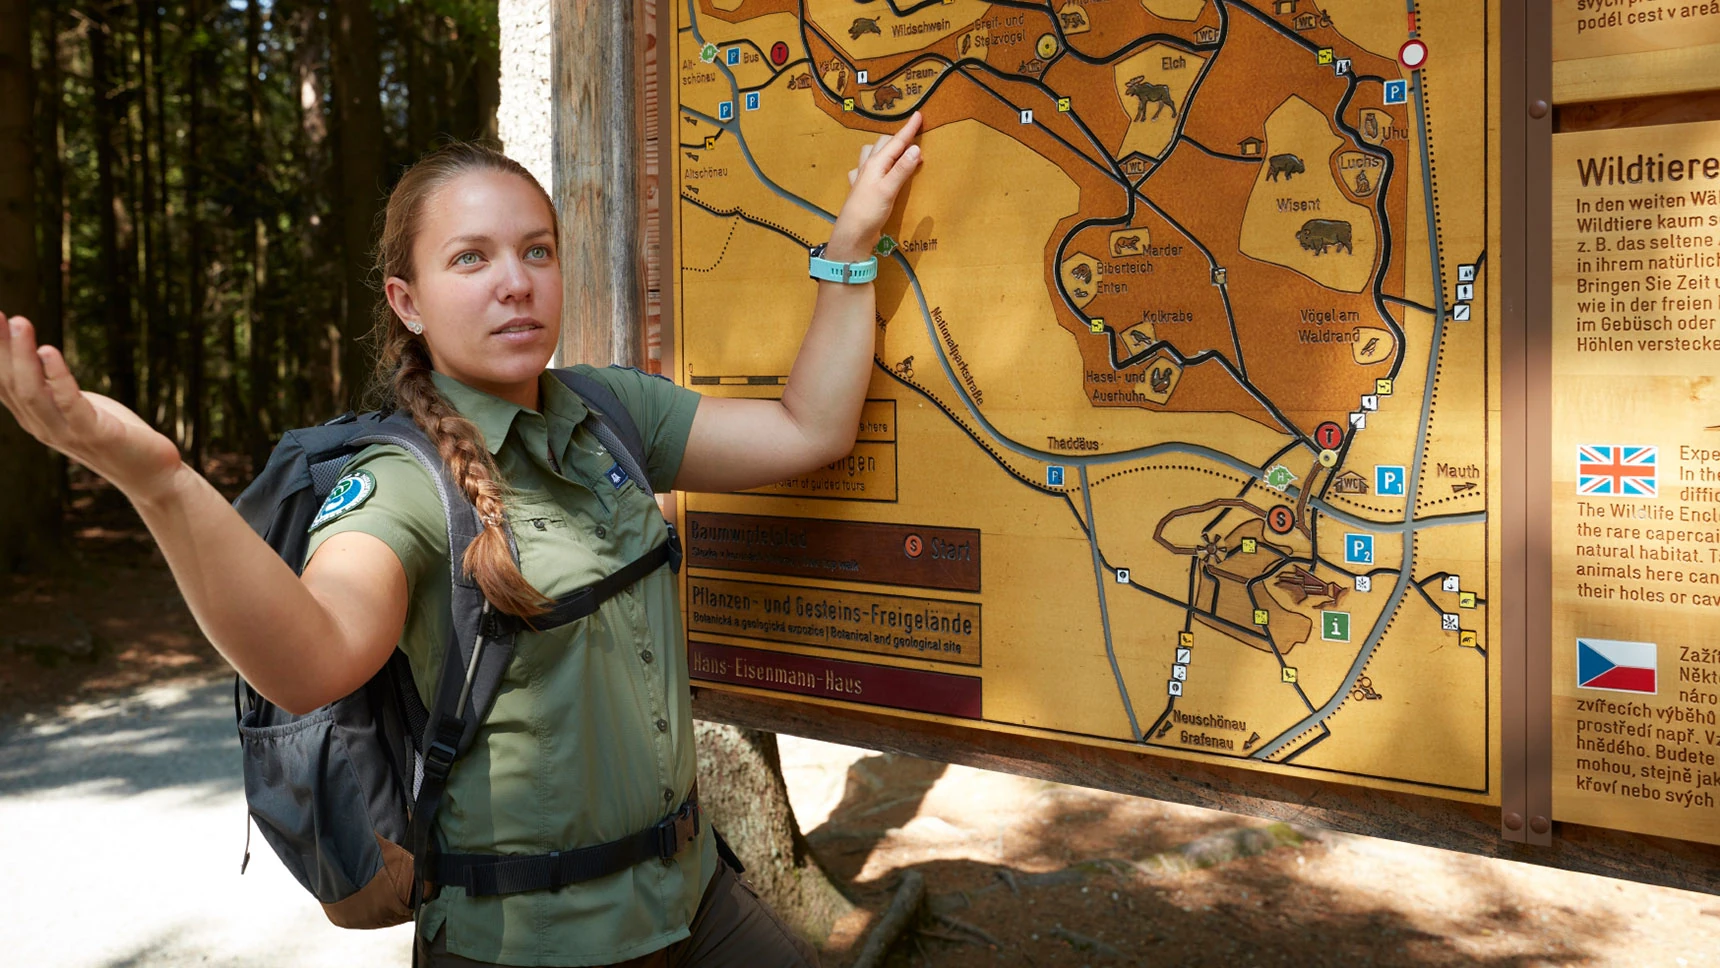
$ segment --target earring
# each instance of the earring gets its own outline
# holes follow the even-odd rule
[[[418,322],[406,322],[405,324],[409,331],[415,335],[422,335],[424,328],[422,323]]]

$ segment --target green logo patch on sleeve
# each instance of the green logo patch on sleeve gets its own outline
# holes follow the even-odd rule
[[[377,490],[375,478],[367,471],[360,470],[342,477],[331,490],[310,525],[309,530],[313,530],[363,505]]]

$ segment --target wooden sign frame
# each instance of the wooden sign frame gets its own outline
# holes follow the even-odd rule
[[[698,686],[693,689],[693,712],[702,719],[1278,820],[1720,895],[1720,847],[1552,821],[1551,572],[1551,209],[1550,168],[1553,86],[1549,0],[1528,0],[1501,6],[1501,270],[1503,499],[1499,509],[1503,532],[1501,804],[1497,808],[1012,733]],[[675,58],[668,49],[658,49],[656,87],[661,92],[674,82]],[[657,37],[674,37],[673,0],[657,0]],[[676,118],[658,110],[657,144],[671,146],[677,142]],[[674,327],[662,327],[662,372],[674,372]],[[654,232],[658,252],[672,248],[673,218],[663,217]],[[662,271],[661,306],[673,306],[674,272]],[[664,191],[672,188],[668,166],[659,169]]]

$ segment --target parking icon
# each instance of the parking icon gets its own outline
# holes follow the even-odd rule
[[[723,101],[718,104],[718,119],[725,122],[733,120],[734,115],[734,106],[732,101]]]
[[[1405,496],[1405,467],[1401,465],[1376,465],[1376,493],[1381,496]]]
[[[1060,487],[1064,485],[1065,477],[1065,470],[1063,466],[1059,465],[1051,465],[1047,467],[1046,476],[1047,486]]]
[[[757,110],[760,105],[760,96],[759,92],[754,91],[752,92],[747,92],[745,96],[745,106],[748,111]]]
[[[1407,81],[1400,79],[1388,81],[1384,84],[1384,95],[1383,100],[1386,105],[1406,104],[1408,99],[1407,94]]]
[[[1374,560],[1374,535],[1349,533],[1344,536],[1344,555],[1346,563],[1353,564],[1372,564]]]

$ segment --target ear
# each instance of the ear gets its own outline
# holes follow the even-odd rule
[[[403,322],[412,323],[420,321],[410,283],[397,276],[390,276],[385,283],[385,296],[391,308]]]

